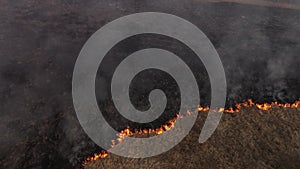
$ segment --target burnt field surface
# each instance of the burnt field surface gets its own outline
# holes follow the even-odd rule
[[[283,103],[291,103],[300,98],[300,80],[299,76],[300,68],[300,10],[222,2],[214,3],[208,2],[171,0],[161,1],[128,1],[94,0],[80,1],[74,0],[16,1],[0,0],[0,111],[0,129],[1,133],[0,144],[0,168],[80,168],[83,160],[101,149],[93,143],[83,131],[77,119],[72,100],[72,75],[75,62],[82,47],[89,37],[102,26],[115,19],[132,13],[153,11],[174,14],[187,20],[199,27],[209,38],[219,54],[225,70],[227,81],[227,108],[251,98],[255,103],[262,103],[276,101]],[[142,110],[148,108],[147,96],[152,89],[161,88],[168,97],[168,103],[164,115],[152,123],[144,125],[130,122],[116,112],[108,92],[113,71],[118,64],[126,56],[135,51],[146,48],[161,48],[174,52],[186,62],[194,73],[197,80],[201,97],[201,105],[205,106],[209,105],[210,97],[210,85],[206,71],[201,61],[195,59],[194,53],[182,43],[169,37],[151,34],[143,34],[125,39],[112,48],[99,67],[96,82],[96,93],[99,106],[104,112],[105,116],[116,130],[120,130],[129,125],[136,128],[155,127],[174,117],[180,106],[180,92],[176,83],[168,74],[154,70],[145,71],[140,74],[132,81],[130,93],[134,105]],[[296,122],[286,125],[292,132],[300,124]],[[258,113],[253,113],[253,120],[257,120]],[[299,157],[298,150],[294,153],[293,158]],[[293,119],[300,119],[297,115],[298,109]],[[227,122],[233,125],[239,125],[232,122]],[[247,137],[245,134],[238,139]],[[272,145],[269,151],[273,152]],[[270,115],[271,119],[277,117]],[[224,136],[217,134],[218,138]],[[279,142],[283,142],[280,137]],[[263,144],[263,139],[259,143]]]

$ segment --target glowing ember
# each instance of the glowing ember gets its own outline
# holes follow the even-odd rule
[[[183,115],[177,113],[177,117],[168,121],[167,123],[156,129],[150,129],[136,130],[138,129],[133,130],[128,126],[126,129],[122,130],[117,134],[117,138],[116,140],[112,140],[112,144],[111,147],[113,147],[117,144],[121,142],[127,137],[133,136],[136,135],[149,135],[154,134],[158,135],[162,134],[166,131],[171,130],[174,126],[178,118],[183,118]],[[235,108],[231,107],[227,109],[221,108],[211,111],[217,112],[234,113],[238,113],[243,108],[254,107],[254,106],[258,108],[260,110],[268,110],[274,107],[291,108],[298,108],[300,104],[300,99],[294,103],[288,103],[282,104],[277,102],[258,104],[259,103],[254,103],[250,98],[249,100],[243,103],[239,103],[235,105]],[[88,157],[83,163],[83,165],[86,165],[89,161],[94,161],[100,158],[105,158],[109,155],[107,151],[101,151],[101,152],[91,157]],[[211,109],[208,107],[202,107],[200,106],[197,108],[198,112],[207,112]],[[188,110],[187,115],[191,115],[192,113],[193,112],[189,111]]]
[[[85,160],[83,163],[83,165],[86,165],[88,162],[93,161],[94,161],[100,158],[104,158],[108,156],[108,152],[106,151],[102,151],[99,153],[95,153],[94,156],[90,157],[89,157],[86,159]]]

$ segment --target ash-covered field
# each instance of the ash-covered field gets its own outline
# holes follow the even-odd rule
[[[119,17],[133,13],[150,11],[170,13],[186,19],[200,28],[212,42],[218,52],[224,67],[228,86],[226,107],[251,99],[258,103],[277,101],[284,103],[293,102],[300,97],[300,66],[300,10],[270,6],[241,4],[229,2],[203,2],[194,0],[188,1],[173,0],[159,1],[88,0],[84,1],[74,0],[16,1],[0,0],[0,117],[0,168],[60,168],[80,168],[83,160],[102,149],[94,144],[83,131],[76,117],[72,101],[72,75],[75,62],[82,47],[88,38],[103,25]],[[201,164],[205,167],[214,167],[215,163],[205,165],[203,159],[211,159],[217,161],[216,167],[222,167],[254,165],[258,167],[283,168],[292,168],[296,162],[292,159],[299,159],[299,109],[291,110],[273,109],[265,115],[251,109],[236,115],[226,114],[215,136],[203,145],[194,145],[204,153],[205,158],[196,157],[190,150],[196,142],[187,143],[191,137],[198,138],[197,134],[190,136],[172,151],[176,152],[172,158],[171,152],[149,160],[149,167],[159,165],[168,167],[169,163],[160,164],[155,159],[162,158],[180,161],[182,154],[185,163]],[[160,87],[169,95],[166,113],[160,119],[148,125],[143,125],[130,122],[119,115],[113,107],[108,90],[113,68],[129,53],[144,48],[157,47],[172,51],[177,54],[190,66],[197,80],[201,96],[201,106],[209,105],[210,95],[210,86],[204,66],[185,45],[171,38],[155,35],[146,34],[129,38],[119,43],[110,51],[98,70],[96,82],[96,92],[99,105],[114,128],[120,130],[129,125],[138,128],[155,127],[175,116],[179,107],[178,95],[178,87],[171,77],[161,72],[144,72],[132,82],[131,94],[133,103],[142,110],[150,106],[145,97],[150,89]],[[111,155],[106,161],[108,166],[112,161],[126,164],[126,160]],[[185,154],[178,151],[183,147]],[[150,82],[155,82],[153,87]]]

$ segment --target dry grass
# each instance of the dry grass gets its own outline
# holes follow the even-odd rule
[[[203,144],[198,144],[198,137],[206,115],[202,113],[199,117],[197,123],[187,137],[182,142],[166,153],[154,157],[143,159],[136,159],[126,158],[111,154],[106,158],[91,162],[85,166],[86,169],[115,168],[126,168],[130,169],[139,168],[285,168],[289,169],[294,168],[300,168],[300,109],[292,109],[274,108],[268,111],[261,111],[255,108],[243,109],[240,113],[232,114],[224,114],[218,128],[211,138]]]

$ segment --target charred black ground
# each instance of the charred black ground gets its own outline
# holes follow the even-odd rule
[[[39,2],[30,0],[17,2],[6,0],[1,0],[0,5],[0,82],[0,97],[1,119],[0,128],[2,135],[0,141],[0,168],[76,168],[80,166],[82,160],[100,149],[85,135],[78,122],[73,108],[71,92],[71,84],[73,68],[77,57],[85,41],[97,30],[106,23],[125,15],[137,12],[153,11],[169,13],[182,17],[198,26],[209,38],[217,50],[224,66],[228,84],[227,107],[251,98],[257,103],[274,101],[287,102],[293,102],[300,97],[300,81],[299,76],[300,66],[300,12],[297,10],[230,3],[205,3],[194,1],[167,0],[163,1],[117,1],[105,0],[101,1],[91,0],[86,1],[66,0],[45,1]],[[106,82],[110,74],[104,70],[111,70],[120,58],[135,50],[151,47],[165,48],[177,54],[190,64],[199,84],[202,104],[209,104],[209,84],[206,72],[201,62],[194,60],[193,53],[182,44],[176,40],[166,37],[150,35],[139,35],[126,40],[111,50],[102,68],[99,68],[96,91],[100,107],[105,107],[109,112],[109,99],[104,98],[108,95]],[[151,77],[155,72],[142,72],[132,83],[132,90],[133,100],[138,108],[142,109],[148,107],[145,98],[149,89],[160,87],[169,93],[170,101],[169,108],[174,114],[178,108],[178,92],[172,78],[161,72],[153,80],[167,79],[167,85],[162,81],[155,86],[146,86],[145,90],[139,91],[138,85],[146,83],[150,78],[143,82],[144,77]],[[162,118],[157,124],[171,117],[167,116]],[[116,124],[115,128],[122,128]],[[104,77],[101,81],[101,73]]]

